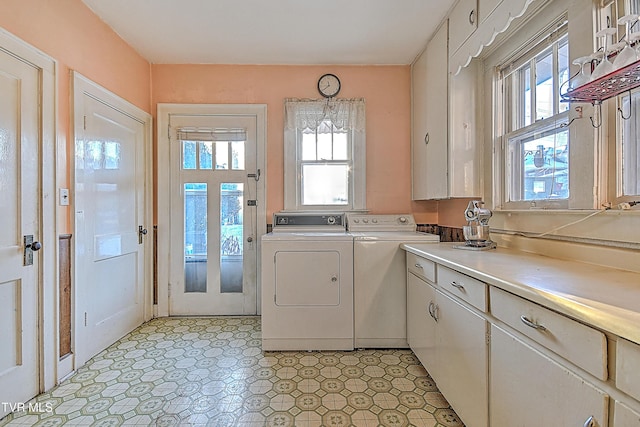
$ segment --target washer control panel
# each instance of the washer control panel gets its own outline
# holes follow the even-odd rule
[[[377,231],[381,232],[390,231],[416,231],[416,224],[412,214],[346,214],[348,231]]]

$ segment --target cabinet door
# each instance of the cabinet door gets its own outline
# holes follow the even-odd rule
[[[447,25],[446,20],[428,44],[426,49],[413,65],[413,83],[412,91],[413,99],[412,165],[413,195],[413,200],[439,199],[448,197],[447,167],[448,151],[448,56]]]
[[[609,427],[640,427],[640,415],[623,404],[616,401],[615,403],[613,424]]]
[[[410,347],[430,374],[434,373],[438,369],[435,365],[435,347],[436,343],[435,334],[436,321],[429,315],[429,307],[435,307],[435,289],[427,282],[421,279],[409,272],[407,282],[407,336]]]
[[[453,55],[460,47],[471,35],[476,30],[478,21],[477,6],[477,0],[459,0],[449,16],[450,26],[449,36],[450,44],[450,51]]]
[[[449,125],[450,129],[449,138],[449,197],[482,197],[482,164],[481,160],[482,148],[482,137],[477,129],[480,122],[479,112],[477,106],[480,101],[481,82],[478,77],[479,68],[478,61],[473,60],[468,66],[464,68],[456,75],[452,75],[449,82],[450,104]]]
[[[486,427],[488,422],[488,377],[487,373],[488,363],[487,324],[485,319],[458,303],[448,296],[438,291],[437,296],[437,361],[438,371],[435,380],[440,390],[466,425],[477,427]],[[493,424],[506,426],[516,424]]]
[[[479,22],[481,26],[485,21],[498,6],[503,0],[478,0],[478,10]]]
[[[492,324],[491,333],[490,391],[490,418],[492,426],[519,426],[523,427],[554,426],[583,426],[590,417],[600,426],[607,426],[608,406],[608,397],[605,393],[503,330]]]

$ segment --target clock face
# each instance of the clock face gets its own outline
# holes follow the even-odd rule
[[[340,79],[339,81],[338,77],[332,74],[324,74],[318,81],[318,89],[321,95],[325,97],[330,98],[335,96],[339,93],[341,86]]]

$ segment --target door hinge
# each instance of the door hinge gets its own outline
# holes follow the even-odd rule
[[[172,287],[170,282],[168,285],[168,297],[171,297],[171,289]]]
[[[83,117],[83,129],[86,130],[87,128],[87,117],[85,114]]]
[[[87,312],[84,312],[84,325],[86,328],[87,324]]]
[[[485,334],[486,338],[486,345],[489,346],[490,344],[490,336],[491,338],[490,330],[487,330]]]

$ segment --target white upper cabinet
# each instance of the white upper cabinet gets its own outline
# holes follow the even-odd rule
[[[450,30],[450,52],[453,53],[457,51],[460,47],[475,31],[478,25],[478,4],[477,0],[459,0],[455,7],[452,10],[449,16]]]
[[[480,122],[479,111],[481,85],[478,62],[472,61],[468,66],[464,68],[456,75],[451,75],[449,82],[449,104],[450,108],[449,125],[449,197],[482,197],[483,180],[482,167],[482,134],[477,126]]]
[[[494,11],[503,0],[478,0],[478,12],[479,22],[481,26],[486,20]]]
[[[425,50],[416,60],[412,66],[412,199],[417,200],[448,198],[447,165],[448,153],[448,70],[447,27],[446,21],[430,41]]]

